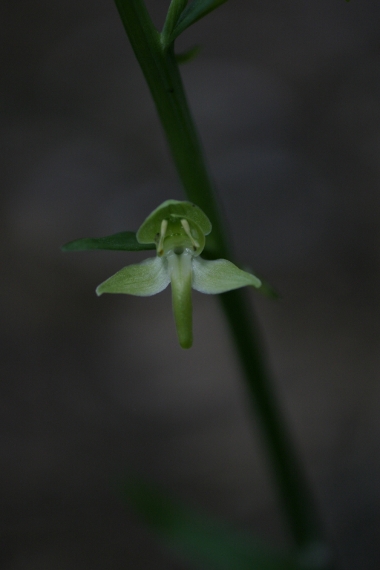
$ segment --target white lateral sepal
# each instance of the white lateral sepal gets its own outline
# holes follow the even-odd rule
[[[220,259],[211,261],[205,260],[199,257],[194,257],[192,261],[193,267],[193,281],[192,285],[194,289],[200,292],[208,294],[218,294],[249,285],[258,288],[262,285],[261,281],[255,276],[238,268],[237,266],[225,259]]]
[[[152,258],[148,258],[140,263],[127,266],[122,269],[99,285],[96,290],[97,296],[106,293],[121,293],[139,296],[152,296],[164,290],[169,285],[170,281],[166,257],[158,257]]]

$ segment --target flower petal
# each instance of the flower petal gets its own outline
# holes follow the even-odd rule
[[[150,296],[159,293],[167,287],[170,281],[166,260],[162,258],[157,257],[147,259],[140,263],[127,266],[109,278],[98,286],[96,290],[97,296],[106,293],[121,293],[142,296]]]
[[[199,258],[193,258],[193,280],[192,287],[198,291],[209,294],[216,294],[221,293],[249,285],[260,289],[262,283],[257,277],[240,269],[232,263],[224,259],[210,261]]]

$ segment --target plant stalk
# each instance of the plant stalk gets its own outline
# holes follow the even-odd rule
[[[173,48],[164,49],[159,32],[155,28],[142,0],[115,0],[120,15],[131,44],[151,92],[181,181],[189,199],[205,211],[212,223],[212,256],[231,259],[227,240],[201,144],[188,105]],[[272,388],[262,347],[248,300],[243,290],[235,290],[219,296],[245,375],[252,404],[258,414],[282,505],[296,545],[301,549],[307,548],[309,544],[323,543],[323,535],[306,479],[300,466],[290,437]],[[314,568],[328,568],[325,563]]]

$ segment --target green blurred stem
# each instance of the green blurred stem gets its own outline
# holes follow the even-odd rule
[[[160,35],[153,24],[142,0],[115,0],[124,26],[151,92],[181,181],[190,200],[202,208],[209,217],[213,226],[213,253],[216,257],[231,258],[213,189],[200,142],[189,108],[172,46],[168,50],[163,49]],[[257,332],[250,306],[244,291],[237,290],[222,294],[220,298],[246,377],[248,389],[260,421],[284,510],[294,538],[299,547],[305,547],[312,542],[321,540],[320,526],[306,480],[300,467],[284,421],[273,393]]]
[[[201,144],[190,113],[177,63],[175,58],[173,46],[166,50],[162,48],[161,36],[154,26],[142,0],[115,0],[119,12],[133,49],[144,74],[153,98],[172,153],[179,176],[190,199],[208,214],[213,226],[212,232],[215,254],[219,257],[228,257],[227,245],[222,229],[217,205],[215,201],[209,175],[206,167]]]

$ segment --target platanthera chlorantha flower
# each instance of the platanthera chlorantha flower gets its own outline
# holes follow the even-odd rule
[[[262,285],[261,281],[254,275],[239,269],[232,263],[224,259],[209,261],[199,257],[205,246],[205,236],[211,232],[211,224],[208,218],[199,207],[192,203],[173,200],[167,200],[151,213],[138,230],[136,237],[140,244],[156,244],[157,254],[155,258],[149,258],[140,263],[127,266],[99,285],[96,290],[98,295],[105,293],[121,293],[142,296],[149,296],[162,292],[171,282],[173,310],[180,345],[184,348],[190,348],[192,344],[192,305],[191,288],[206,294],[217,294],[249,285],[258,288]]]

